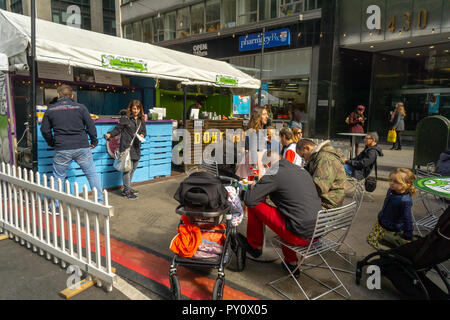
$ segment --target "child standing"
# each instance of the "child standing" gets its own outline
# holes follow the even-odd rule
[[[376,249],[380,249],[380,241],[391,247],[396,247],[411,241],[413,234],[413,222],[411,209],[413,204],[411,196],[416,192],[413,183],[415,176],[411,170],[403,168],[397,168],[390,173],[389,178],[389,188],[387,194],[382,210],[379,212],[377,221],[367,238],[367,242]]]

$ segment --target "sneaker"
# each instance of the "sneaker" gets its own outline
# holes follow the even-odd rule
[[[133,200],[137,198],[137,195],[136,195],[130,191],[126,192],[122,191],[121,194],[124,197],[128,199],[132,199]]]
[[[138,195],[139,193],[139,191],[131,188],[129,189],[133,194]]]
[[[287,267],[287,269],[286,268],[286,267],[283,262],[281,265],[281,266],[283,270],[287,270],[289,271],[289,273],[293,273],[291,272],[296,268],[297,268],[297,265],[294,266],[288,263],[286,263]],[[294,273],[294,277],[298,278],[300,274],[300,270],[298,268]]]
[[[242,247],[246,250],[246,252],[250,254],[253,258],[257,258],[261,256],[262,254],[262,249],[257,249],[252,247],[248,244],[247,239],[246,237],[239,233],[238,232],[237,237],[238,241]]]

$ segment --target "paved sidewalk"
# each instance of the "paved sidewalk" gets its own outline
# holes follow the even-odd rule
[[[54,264],[52,260],[47,260],[44,256],[40,256],[18,242],[10,239],[0,241],[0,300],[66,300],[58,293],[66,288],[66,282],[69,276],[59,265]],[[102,288],[94,287],[90,288],[78,295],[71,298],[70,300],[129,300],[126,296],[116,289],[109,293]]]

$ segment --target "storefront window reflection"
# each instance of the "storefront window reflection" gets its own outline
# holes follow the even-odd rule
[[[371,116],[372,120],[371,127],[388,129],[388,120],[389,114],[394,108],[396,103],[400,101],[404,103],[407,115],[405,123],[407,131],[414,131],[419,120],[431,115],[439,114],[450,118],[450,43],[446,43],[428,46],[405,49],[392,50],[375,55],[372,106]]]
[[[205,9],[206,17],[206,29],[208,32],[211,31],[220,30],[220,0],[210,0],[206,1],[206,11]]]
[[[6,0],[0,0],[0,9],[6,10]]]
[[[175,39],[176,33],[176,12],[174,11],[175,12],[166,13],[164,16],[164,40],[168,40]]]
[[[258,0],[239,0],[238,13],[239,11],[239,25],[249,24],[250,23],[257,22],[258,8]]]
[[[222,2],[222,24],[224,28],[229,28],[236,27],[236,0],[225,0],[223,1]]]
[[[152,24],[152,18],[148,18],[150,19],[143,20],[143,42],[150,43],[154,42],[153,41]]]
[[[191,6],[191,33],[194,34],[199,34],[203,33],[205,29],[204,22],[205,17],[204,16],[204,3],[202,3],[195,5]]]
[[[190,20],[189,7],[186,7],[181,9],[177,10],[177,16],[176,23],[177,35],[176,33],[177,38],[182,38],[190,35]]]
[[[154,42],[157,42],[164,41],[164,23],[163,16],[157,16],[152,19],[153,24],[153,32]]]

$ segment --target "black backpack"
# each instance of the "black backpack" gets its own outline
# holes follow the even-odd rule
[[[229,207],[228,200],[228,193],[222,184],[221,180],[217,177],[207,172],[195,172],[190,175],[182,182],[180,184],[174,195],[174,199],[178,201],[181,205],[185,206],[187,210],[192,209],[204,211],[222,211]]]

